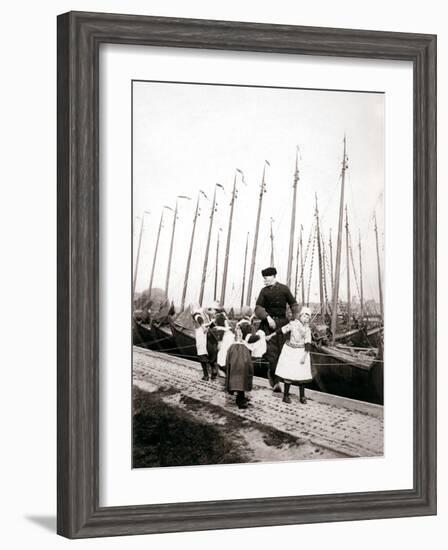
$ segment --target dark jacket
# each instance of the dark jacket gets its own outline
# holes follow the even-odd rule
[[[266,320],[269,315],[276,321],[278,328],[287,323],[286,314],[287,305],[289,305],[293,314],[297,312],[299,307],[296,300],[287,286],[278,282],[273,285],[262,288],[257,300],[255,310],[255,315],[262,321],[260,328],[268,334],[271,332],[268,324]]]

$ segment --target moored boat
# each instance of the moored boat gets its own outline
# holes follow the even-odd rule
[[[344,189],[347,166],[346,141],[344,136],[344,146],[341,175],[341,183],[337,249],[331,313],[331,330],[320,337],[315,338],[315,350],[311,354],[311,362],[315,382],[321,391],[338,394],[343,396],[383,403],[383,370],[382,343],[379,336],[377,342],[381,343],[381,349],[374,348],[369,340],[368,335],[373,339],[382,334],[381,326],[367,330],[367,326],[353,329],[348,325],[341,333],[339,322],[339,288],[341,265],[342,231],[344,208]],[[347,310],[345,314],[347,319],[351,319],[350,261],[349,230],[347,208],[345,206],[345,215],[347,274]],[[363,298],[361,293],[361,312],[363,309]],[[380,297],[382,304],[381,290]]]
[[[152,327],[154,332],[155,338],[155,343],[159,351],[166,352],[175,351],[176,343],[169,324],[161,324],[154,322]]]
[[[315,350],[311,354],[311,361],[314,380],[321,391],[347,397],[370,401],[383,404],[383,362],[378,349],[374,348],[361,349],[348,346],[324,346],[315,346]]]
[[[190,308],[187,308],[186,310],[177,316],[177,318],[170,320],[170,326],[177,350],[178,354],[190,359],[197,360],[197,355],[194,331],[194,327]]]
[[[133,344],[139,346],[147,348],[158,351],[160,349],[157,345],[157,336],[155,335],[154,328],[151,323],[147,324],[141,321],[134,318],[132,322],[132,330]]]
[[[383,327],[381,326],[377,326],[379,327],[375,327],[368,329],[367,328],[366,334],[367,340],[369,344],[370,345],[374,347],[379,347],[380,343],[381,341],[382,343],[383,335]]]
[[[172,324],[171,328],[175,342],[176,350],[173,352],[177,355],[193,360],[197,360],[197,354],[194,333],[189,330],[184,328],[177,325]]]

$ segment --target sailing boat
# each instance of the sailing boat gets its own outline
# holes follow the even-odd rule
[[[382,288],[381,271],[380,258],[379,253],[378,232],[376,216],[375,214],[374,219],[374,226],[376,246],[377,261],[378,283],[378,287],[380,303],[380,319],[381,323],[379,327],[378,326],[374,327],[367,331],[367,336],[370,342],[382,345],[383,332],[382,328],[384,323],[384,318],[383,295]]]
[[[175,342],[176,349],[178,352],[177,354],[190,359],[197,360],[197,356],[195,340],[193,317],[194,310],[193,312],[189,306],[175,318],[170,320],[170,326]]]
[[[175,318],[170,318],[171,331],[174,338],[177,350],[176,354],[192,359],[197,360],[194,327],[192,316],[194,312],[189,306]],[[232,226],[235,206],[238,195],[238,180],[245,184],[243,171],[236,169],[234,176],[233,188],[230,206],[224,267],[221,290],[221,298],[220,303],[224,304],[227,288],[227,277],[231,244]],[[207,273],[207,265],[214,213],[216,209],[216,187],[210,218],[210,222],[203,269],[201,289],[199,299],[199,306],[206,322],[210,321],[207,308],[203,311],[202,304]],[[207,348],[211,362],[217,353],[218,343],[217,336],[214,331],[209,331],[207,335]],[[245,311],[243,305],[244,299],[249,234],[247,234],[246,242],[242,292],[241,293],[241,312]],[[261,195],[265,190],[265,176],[266,160],[263,175],[261,189]],[[228,315],[231,323],[235,325],[233,309],[231,308]],[[216,312],[222,308],[216,300],[213,308]],[[257,226],[258,226],[262,199],[260,197]],[[252,267],[256,251],[256,243],[255,241],[252,259]],[[218,232],[217,257],[219,253],[219,232]],[[215,276],[215,297],[217,283]],[[220,184],[215,184],[221,188]]]
[[[169,324],[170,315],[174,314],[174,305],[167,299],[165,299],[157,313],[153,315],[151,326],[152,330],[154,333],[155,343],[159,351],[165,352],[172,351],[175,347],[175,343]]]
[[[339,213],[338,234],[331,314],[331,342],[328,343],[324,340],[315,342],[315,350],[310,353],[314,379],[321,391],[338,394],[344,396],[372,400],[382,403],[383,399],[383,363],[377,348],[361,348],[338,343],[336,338],[337,330],[339,294],[342,242],[342,231],[344,208],[345,173],[347,169],[346,140],[344,135],[343,158],[342,162]],[[350,289],[348,285],[348,304],[350,301]],[[346,231],[348,224],[346,216]]]
[[[345,205],[345,234],[346,266],[347,297],[346,308],[343,317],[343,323],[338,323],[337,328],[338,332],[334,335],[334,342],[341,344],[349,344],[350,346],[365,347],[371,347],[367,341],[364,326],[356,319],[356,326],[353,326],[352,307],[351,279],[350,272],[350,259],[353,260],[352,256],[347,205]],[[353,271],[357,285],[357,277],[353,266]]]
[[[356,274],[354,261],[351,246],[347,245],[347,250],[350,256],[356,283],[358,289],[360,300],[360,313],[358,322],[359,326],[354,328],[350,328],[345,332],[336,335],[335,340],[340,343],[349,343],[354,346],[363,347],[378,347],[382,337],[383,326],[382,315],[378,320],[372,319],[365,315],[364,301],[363,282],[362,255],[361,238],[359,235],[358,247],[359,255],[359,287]],[[379,260],[379,252],[377,247],[377,257],[378,273],[380,277],[381,270]],[[381,279],[379,279],[380,308],[382,303],[382,296]],[[377,238],[377,231],[375,230],[376,240]],[[348,220],[347,222],[347,231],[348,229]]]
[[[140,345],[145,344],[147,340],[151,339],[151,336],[141,332],[139,329],[139,323],[148,322],[149,320],[149,314],[142,309],[133,311],[132,329],[133,343]],[[145,216],[150,214],[148,211],[144,211],[141,220],[138,242],[136,261],[134,269],[134,273],[132,289],[133,304],[135,305],[136,299],[136,292],[135,290],[138,272],[141,248],[143,234],[144,230]]]
[[[168,261],[165,288],[165,300],[162,305],[157,316],[152,318],[152,325],[160,351],[172,351],[176,349],[176,342],[171,330],[170,321],[171,317],[175,313],[173,304],[169,302],[168,296],[170,280],[170,274],[172,262],[175,236],[176,224],[178,216],[178,206],[179,199],[191,200],[189,196],[182,195],[177,196],[173,218],[172,231]],[[195,231],[197,219],[199,214],[199,202],[200,196],[203,192],[199,190],[193,222],[192,236],[188,259],[184,284],[184,293],[188,284],[188,278],[190,261]]]
[[[173,337],[175,347],[178,355],[192,359],[197,360],[196,348],[193,322],[192,315],[194,313],[189,305],[175,318],[171,317],[169,319],[170,330]],[[207,273],[208,260],[210,245],[214,216],[217,207],[216,196],[217,187],[223,189],[222,185],[217,183],[215,187],[213,201],[211,209],[209,227],[202,274],[199,301],[200,308],[202,307]],[[225,269],[227,269],[230,244],[231,225],[232,221],[234,202],[237,196],[237,175],[235,172],[233,190],[231,204],[231,212],[230,216]],[[210,332],[207,336],[207,344],[209,351],[209,356],[213,357],[216,352],[217,344],[215,336]],[[194,222],[190,246],[190,252],[187,266],[189,266],[195,233],[195,222]],[[184,291],[186,287],[189,270],[187,268]],[[219,253],[219,230],[218,236],[217,257]],[[225,278],[223,278],[223,291],[225,295]],[[183,303],[185,299],[185,295],[183,295]],[[215,288],[217,283],[215,279]]]
[[[183,195],[176,197],[176,203],[174,211],[170,206],[163,206],[158,229],[148,291],[148,305],[151,309],[150,315],[150,319],[139,319],[138,315],[133,314],[133,339],[134,343],[143,344],[147,347],[160,351],[170,351],[175,348],[175,342],[168,323],[169,316],[173,311],[173,305],[168,300],[168,293],[173,252],[177,217],[178,217],[178,199],[191,199]],[[154,307],[155,304],[153,283],[158,254],[161,230],[163,226],[164,214],[167,209],[173,212],[173,218],[172,231],[165,284],[165,290],[164,299],[159,301],[157,311]]]
[[[177,317],[169,316],[169,328],[172,335],[176,355],[195,360],[197,360],[197,356],[194,330],[193,315],[194,311],[192,311],[190,306],[185,308],[185,300],[190,268],[191,257],[194,244],[195,232],[197,219],[199,215],[199,200],[201,192],[206,198],[207,196],[203,191],[199,191],[196,209],[193,221],[193,226],[191,238],[183,291],[182,298],[181,311]],[[200,306],[202,304],[204,293],[208,260],[210,244],[214,215],[216,211],[216,192],[217,186],[221,186],[217,183],[215,187],[210,217],[208,237],[205,254],[199,299]]]
[[[157,236],[149,286],[147,294],[147,303],[143,305],[144,309],[138,309],[133,311],[132,328],[133,344],[151,348],[152,349],[159,350],[158,340],[152,325],[152,321],[154,317],[154,312],[152,312],[153,306],[152,286],[157,257],[161,230],[163,225],[164,211],[171,208],[165,205],[162,209]],[[133,301],[135,307],[136,301],[136,294],[135,290],[140,253],[143,230],[144,218],[143,216],[141,225],[139,239],[134,277],[133,282]]]

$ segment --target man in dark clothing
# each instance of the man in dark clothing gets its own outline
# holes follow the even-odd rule
[[[263,269],[261,273],[264,281],[264,288],[261,290],[256,303],[255,314],[261,320],[260,329],[264,331],[266,335],[271,334],[289,322],[286,316],[286,309],[288,304],[293,314],[298,312],[299,307],[289,288],[285,285],[280,283],[276,280],[277,270],[273,267],[268,268]],[[264,358],[269,362],[268,377],[271,385],[275,391],[281,391],[275,376],[275,371],[280,353],[285,340],[284,334],[277,334],[267,342],[267,350]]]

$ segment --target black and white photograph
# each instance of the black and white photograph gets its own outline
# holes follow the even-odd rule
[[[132,85],[132,141],[133,269],[132,292],[133,468],[353,458],[383,456],[384,241],[385,94],[372,92],[133,80]]]

